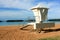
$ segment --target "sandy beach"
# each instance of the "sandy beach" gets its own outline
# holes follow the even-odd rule
[[[33,26],[30,26],[22,30],[19,28],[23,27],[19,25],[13,26],[15,25],[11,26],[0,26],[0,40],[37,40],[41,38],[53,37],[60,36],[60,30],[54,31],[43,33],[38,33],[34,31],[33,30]],[[59,29],[60,28],[60,24],[55,24],[55,27],[50,28],[52,29]]]

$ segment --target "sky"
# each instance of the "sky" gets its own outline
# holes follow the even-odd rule
[[[33,13],[30,9],[35,6],[39,4],[41,4],[47,6],[49,8],[47,17],[49,18],[47,19],[55,19],[56,17],[56,19],[60,18],[60,0],[0,0],[0,20],[7,20],[16,19],[14,20],[19,19],[26,19],[33,18],[34,14]]]

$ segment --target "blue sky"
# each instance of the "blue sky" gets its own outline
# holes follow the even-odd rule
[[[38,4],[42,4],[43,6],[43,4],[49,8],[48,15],[48,19],[56,18],[60,18],[60,0],[0,0],[0,20],[4,20],[13,19],[24,19],[22,18],[26,19],[31,17],[32,16],[33,17],[34,16],[32,11],[29,9],[37,5]]]

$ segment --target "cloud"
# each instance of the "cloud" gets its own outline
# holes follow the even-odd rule
[[[32,7],[33,6],[32,2],[33,4],[33,0],[0,0],[0,7],[10,7],[15,8],[13,7],[17,8],[28,9]]]
[[[44,5],[47,6],[49,8],[49,11],[48,11],[48,18],[60,18],[60,15],[57,14],[60,14],[60,11],[59,10],[60,10],[60,3],[55,1],[49,1],[48,3],[47,1],[42,1],[42,0],[36,1],[36,0],[0,0],[0,9],[2,6],[3,8],[5,7],[5,8],[18,8],[20,11],[17,11],[15,12],[15,11],[6,11],[6,12],[3,11],[3,12],[0,11],[0,14],[1,14],[0,16],[8,16],[8,17],[13,17],[14,14],[14,17],[17,17],[18,18],[18,17],[21,17],[24,16],[25,17],[26,16],[26,17],[30,15],[31,17],[33,13],[32,13],[32,11],[29,9],[32,8],[33,6],[36,6],[38,4]],[[11,9],[8,9],[11,10]],[[5,14],[3,15],[3,14]],[[15,10],[15,9],[14,9]],[[23,9],[23,10],[22,9]],[[22,11],[21,11],[22,10]]]
[[[48,17],[51,18],[60,18],[60,14],[59,16],[60,12],[59,9],[60,11],[60,3],[56,2],[52,2],[48,4],[49,8]]]
[[[22,11],[18,10],[18,11],[13,10],[9,11],[11,10],[5,10],[3,11],[4,10],[0,11],[0,20],[2,18],[6,19],[4,18],[9,19],[16,19],[25,18],[32,17],[33,14],[30,12],[26,10],[20,10]]]

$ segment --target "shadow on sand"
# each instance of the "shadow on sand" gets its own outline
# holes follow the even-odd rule
[[[60,28],[56,28],[58,29],[49,29],[43,30],[41,30],[46,32],[43,33],[54,32],[60,31]]]
[[[41,24],[36,24],[37,27],[37,31],[37,32],[42,31],[44,31],[44,33],[53,32],[60,31],[60,28],[56,29],[50,29],[53,27],[54,28],[55,27],[55,23],[39,23]],[[21,30],[28,31],[35,32],[36,30],[28,29],[23,29]],[[28,25],[26,27],[30,26],[32,25]],[[48,28],[49,29],[44,29],[44,28]],[[24,26],[23,28],[25,28]]]

